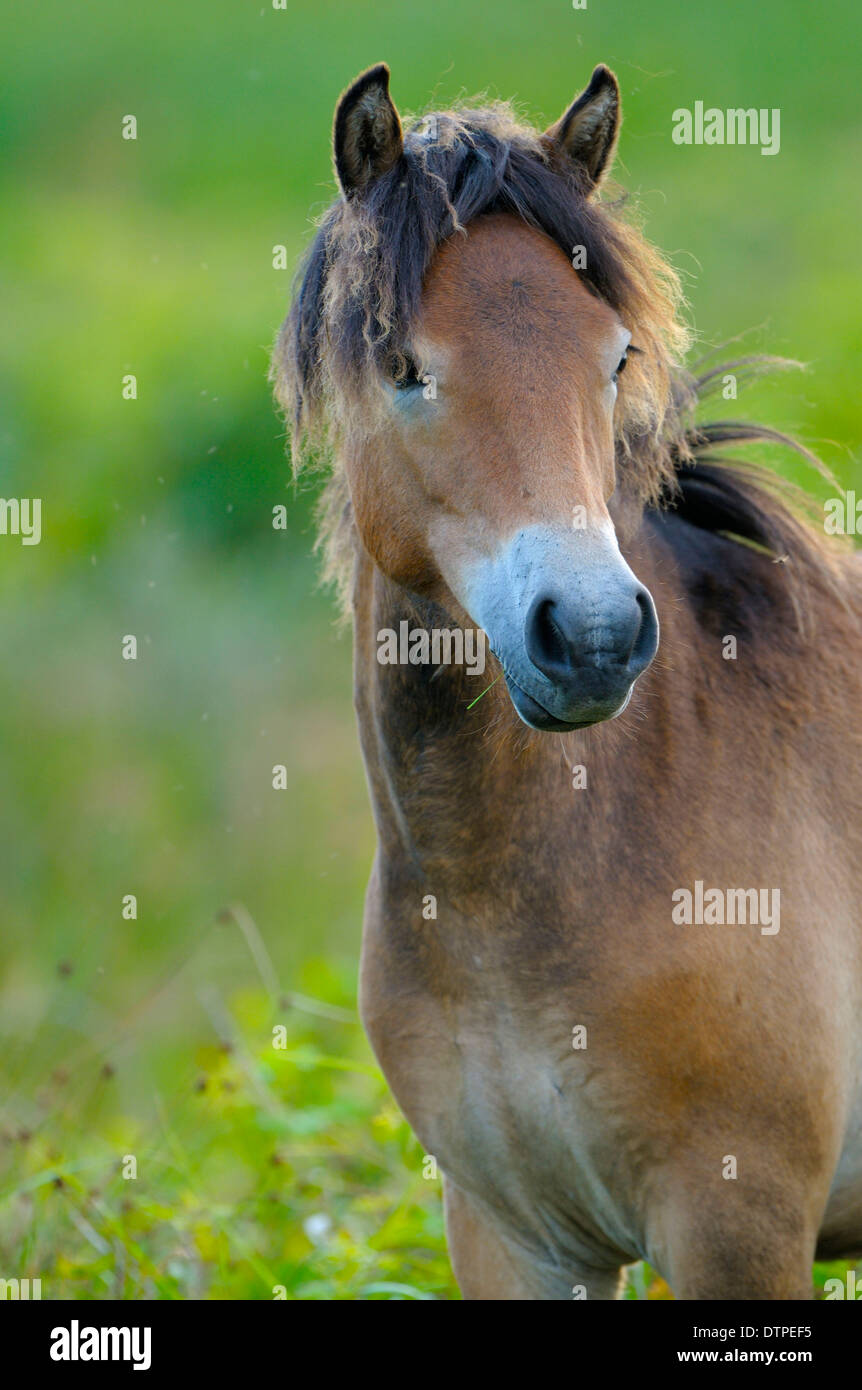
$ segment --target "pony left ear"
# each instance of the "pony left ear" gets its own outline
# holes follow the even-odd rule
[[[613,159],[621,120],[621,108],[619,86],[615,75],[603,64],[595,68],[588,85],[558,121],[545,132],[547,138],[573,162],[584,170],[589,180],[591,192],[597,188]]]
[[[341,189],[347,197],[361,192],[371,183],[395,164],[403,152],[403,138],[400,118],[389,94],[389,67],[382,62],[362,73],[342,95],[336,108],[333,137],[335,169]]]

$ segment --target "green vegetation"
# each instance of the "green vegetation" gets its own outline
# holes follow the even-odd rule
[[[482,90],[518,98],[531,118],[552,120],[601,59],[617,68],[627,112],[618,175],[638,196],[650,233],[683,270],[704,346],[750,331],[743,346],[805,359],[809,374],[752,386],[730,410],[800,432],[847,484],[860,441],[857,234],[862,214],[853,116],[858,8],[843,0],[817,12],[801,0],[736,0],[710,7],[622,0],[575,13],[566,0],[438,0],[431,9],[325,0],[156,6],[96,0],[82,8],[48,1],[5,8],[0,71],[0,260],[6,316],[0,351],[0,496],[42,498],[43,540],[33,548],[0,536],[0,865],[0,1276],[42,1277],[44,1297],[270,1297],[280,1284],[289,1298],[456,1298],[445,1255],[438,1186],[382,1084],[354,1014],[362,894],[374,845],[350,704],[350,651],[315,583],[310,515],[316,484],[294,489],[266,379],[269,347],[287,304],[290,274],[272,268],[272,247],[283,244],[292,267],[332,189],[327,138],[336,94],[359,69],[383,57],[392,65],[394,99],[408,110]],[[782,151],[673,146],[670,113],[695,102],[782,109]],[[662,1283],[637,1270],[632,1295],[663,1296]],[[139,660],[120,660],[124,634],[138,635]],[[288,504],[288,531],[272,530],[272,506]],[[272,765],[286,766],[289,791],[271,789]],[[121,378],[137,376],[138,400],[122,400]],[[138,140],[121,139],[122,118],[137,116]],[[783,461],[791,476],[818,490],[799,464]],[[121,916],[126,894],[139,902],[135,921]]]

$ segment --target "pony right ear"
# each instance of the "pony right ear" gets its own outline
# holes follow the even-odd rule
[[[615,75],[603,64],[595,68],[588,85],[558,121],[545,132],[546,137],[563,153],[586,174],[591,191],[597,188],[613,159],[621,120],[619,87]]]
[[[381,63],[362,73],[342,95],[336,108],[333,137],[335,169],[342,192],[347,198],[360,193],[377,178],[393,167],[403,153],[403,136],[399,115],[389,95],[389,67]]]

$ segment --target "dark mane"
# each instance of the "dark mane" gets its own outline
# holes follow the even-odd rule
[[[845,602],[842,559],[848,547],[818,528],[814,499],[765,466],[737,459],[731,451],[748,446],[782,448],[801,456],[809,466],[837,487],[823,463],[813,452],[787,434],[756,423],[731,420],[704,422],[688,421],[679,437],[668,442],[673,471],[669,485],[660,499],[657,510],[670,510],[693,526],[755,548],[783,566],[798,619],[803,620],[806,586],[813,582]],[[690,393],[689,416],[730,372],[739,379],[772,371],[802,368],[800,363],[762,355],[727,361],[688,379],[686,394]]]
[[[593,293],[605,300],[636,333],[641,352],[628,371],[617,410],[618,481],[621,494],[636,507],[675,507],[695,524],[774,551],[794,575],[828,579],[834,568],[834,549],[790,508],[773,474],[716,461],[715,449],[753,442],[780,443],[814,457],[785,436],[750,424],[692,424],[696,402],[723,370],[775,364],[772,359],[747,359],[692,379],[680,366],[689,335],[678,317],[683,298],[676,273],[621,214],[623,205],[590,198],[573,165],[561,159],[545,136],[518,121],[510,105],[499,103],[426,115],[406,130],[403,156],[357,199],[339,198],[324,215],[300,272],[291,311],[278,339],[271,375],[290,424],[295,471],[308,459],[334,464],[321,507],[327,576],[343,586],[352,544],[352,526],[343,472],[337,461],[337,444],[351,427],[359,427],[383,375],[397,373],[405,364],[427,270],[440,244],[486,213],[508,212],[546,233],[571,259],[574,247],[584,247],[586,268],[577,272]]]

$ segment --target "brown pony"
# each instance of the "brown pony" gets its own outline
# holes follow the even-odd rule
[[[364,73],[338,102],[333,141],[341,196],[321,223],[277,350],[274,377],[294,428],[294,452],[333,457],[323,520],[328,565],[353,607],[355,699],[379,842],[367,894],[361,977],[362,1020],[400,1107],[443,1172],[448,1239],[456,1276],[467,1299],[613,1298],[626,1263],[648,1259],[681,1298],[810,1298],[812,1260],[862,1252],[862,882],[860,754],[862,572],[853,557],[796,516],[768,478],[714,457],[718,446],[779,435],[735,423],[694,427],[689,413],[699,387],[678,365],[684,348],[675,275],[598,191],[614,152],[620,120],[618,82],[604,66],[556,124],[541,134],[518,123],[504,104],[435,114],[402,131],[383,64]],[[493,652],[483,677],[432,652],[420,635],[483,632]],[[408,659],[381,660],[384,633],[410,637]]]

